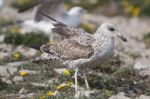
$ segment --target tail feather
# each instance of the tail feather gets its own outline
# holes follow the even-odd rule
[[[61,59],[53,56],[47,53],[44,53],[40,56],[42,57],[38,57],[37,59],[31,61],[32,63],[41,64],[41,63],[44,64],[50,64],[55,68],[66,68],[68,67],[63,64],[64,61]]]

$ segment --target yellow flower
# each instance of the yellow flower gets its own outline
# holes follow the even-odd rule
[[[125,13],[129,14],[130,13],[132,12],[134,7],[131,5],[126,7],[125,8]]]
[[[43,95],[44,96],[40,96],[40,99],[45,99],[47,98]]]
[[[59,85],[55,87],[57,88],[55,89],[60,90],[62,89],[66,86],[62,85]]]
[[[69,86],[70,88],[70,86],[74,84],[72,83],[74,82],[70,81],[68,83],[67,81],[67,86]]]
[[[48,91],[47,94],[49,96],[55,96],[57,93],[57,91],[53,92],[52,91]]]
[[[53,41],[51,39],[48,43],[48,45],[53,45],[57,43]]]
[[[74,83],[72,82],[66,82],[68,83],[64,83],[57,86],[56,87],[57,90],[61,90],[67,87],[69,87]]]
[[[64,72],[64,75],[70,76],[71,74],[70,70],[66,69]]]
[[[132,10],[132,15],[137,17],[138,16],[140,15],[141,11],[142,10],[138,7],[134,7]]]
[[[21,55],[19,52],[14,52],[12,55],[12,57],[16,60],[20,59]]]
[[[19,74],[21,76],[27,76],[29,73],[25,71],[20,71]]]

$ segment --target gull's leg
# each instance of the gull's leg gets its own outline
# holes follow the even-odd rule
[[[51,32],[50,39],[51,42],[54,41],[54,34],[52,33]]]
[[[78,90],[78,66],[77,68],[74,75],[75,81],[75,89],[77,93]]]
[[[83,77],[86,85],[87,90],[89,90],[90,89],[89,84],[87,78],[88,70],[86,69],[84,69],[82,73],[83,73]]]
[[[89,84],[87,79],[87,75],[85,74],[83,74],[83,76],[86,86],[87,90],[89,90],[90,89]]]

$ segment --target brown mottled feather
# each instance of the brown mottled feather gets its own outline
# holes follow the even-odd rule
[[[84,46],[80,44],[73,40],[69,39],[67,39],[63,40],[63,41],[56,44],[50,45],[43,45],[41,48],[41,50],[45,52],[61,58],[64,60],[73,60],[83,58],[88,58],[92,56],[94,52],[93,47],[91,46]]]
[[[78,35],[86,33],[83,29],[77,28],[79,29],[72,28],[60,22],[56,22],[55,24],[54,22],[54,28],[52,28],[52,32],[55,33],[59,34],[67,38],[74,36],[78,36]]]

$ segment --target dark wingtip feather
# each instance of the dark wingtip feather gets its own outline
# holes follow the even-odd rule
[[[42,12],[40,12],[38,13],[50,19],[55,22],[59,22],[58,21],[51,17],[47,15]]]
[[[37,12],[40,14],[50,19],[55,22],[57,23],[55,24],[54,25],[68,26],[67,25],[53,18],[42,12]]]

